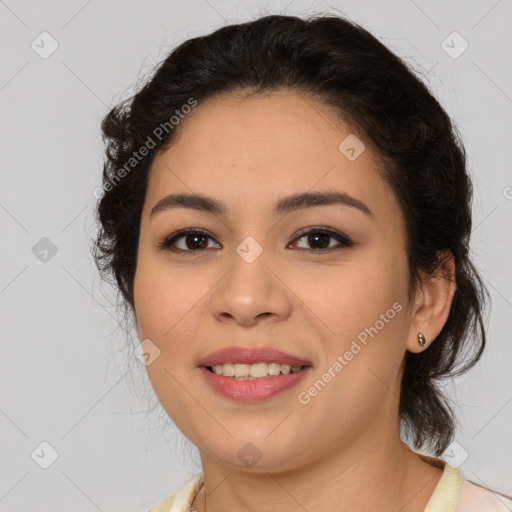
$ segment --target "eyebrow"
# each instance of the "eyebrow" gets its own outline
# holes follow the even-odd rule
[[[281,198],[275,205],[273,210],[275,215],[279,215],[295,211],[318,206],[335,205],[341,205],[351,207],[359,210],[373,218],[373,213],[365,203],[345,193],[328,191],[313,193],[312,192],[300,193],[295,194]],[[176,208],[187,208],[214,214],[219,215],[226,215],[228,210],[224,202],[212,198],[201,194],[171,194],[159,200],[150,212],[150,218],[157,213]]]

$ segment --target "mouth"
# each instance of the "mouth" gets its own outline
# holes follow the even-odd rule
[[[229,347],[215,351],[198,363],[199,369],[212,389],[217,393],[232,400],[239,402],[259,402],[267,400],[297,385],[312,368],[311,362],[281,351],[267,347],[255,347],[251,348],[237,347]]]
[[[300,380],[302,380],[312,368],[311,366],[297,367],[294,372],[282,373],[280,370],[278,375],[268,375],[260,377],[254,377],[250,375],[244,376],[227,376],[214,372],[211,367],[200,367],[199,369],[212,390],[224,397],[237,402],[248,403],[260,402],[268,400],[277,395],[296,386]],[[227,365],[229,371],[229,366],[234,366],[245,367],[249,365],[240,365],[227,363],[216,370],[224,370]],[[285,372],[289,370],[285,366]],[[243,369],[244,373],[248,370]]]
[[[270,375],[277,374],[277,365],[280,365],[286,373],[286,366],[290,366],[290,370],[297,367],[311,366],[311,362],[288,353],[269,347],[247,347],[233,346],[220,349],[211,353],[200,361],[197,366],[204,367],[210,367],[215,374],[215,366],[226,366],[230,364],[234,366],[239,366],[238,371],[245,372],[240,366],[245,365],[254,366],[266,364],[271,367]],[[254,368],[256,378],[266,369],[262,366]],[[249,376],[251,373],[242,373],[236,376]],[[231,370],[228,366],[227,371]]]
[[[303,370],[307,366],[293,366],[286,364],[275,362],[270,363],[260,362],[255,364],[231,363],[218,364],[213,366],[205,366],[212,373],[237,380],[247,380],[266,379],[273,376],[295,374]]]

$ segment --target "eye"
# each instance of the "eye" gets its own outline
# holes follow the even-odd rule
[[[200,251],[208,248],[208,239],[213,240],[213,239],[210,235],[203,231],[195,229],[185,229],[187,230],[182,230],[166,238],[159,244],[162,249],[169,249],[177,252],[180,251],[189,252]],[[182,239],[184,243],[180,248],[176,242]],[[215,244],[218,246],[221,244]]]
[[[296,244],[298,240],[305,239],[305,244],[311,244],[313,247],[313,252],[321,252],[341,249],[345,247],[350,247],[354,244],[348,237],[339,232],[326,228],[319,227],[303,232],[289,245]],[[339,243],[337,245],[331,246],[333,239]],[[310,249],[310,247],[305,247],[305,249]]]

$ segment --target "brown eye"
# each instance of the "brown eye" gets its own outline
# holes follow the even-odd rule
[[[175,251],[191,252],[196,251],[201,251],[209,248],[208,245],[208,239],[213,240],[213,238],[205,232],[197,230],[183,230],[168,237],[159,245],[163,248]],[[215,244],[218,246],[221,244]]]
[[[301,249],[311,249],[314,251],[329,251],[335,249],[339,249],[352,246],[353,244],[349,238],[338,232],[322,229],[315,229],[302,233],[299,237],[294,240],[293,244],[302,239],[305,239],[306,247],[301,247]],[[330,244],[334,241],[339,243],[333,245]]]

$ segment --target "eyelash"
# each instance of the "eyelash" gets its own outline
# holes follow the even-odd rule
[[[338,241],[340,245],[333,247],[322,249],[306,249],[302,248],[298,250],[308,250],[317,253],[325,253],[350,247],[354,245],[352,241],[346,236],[341,233],[328,228],[320,227],[316,227],[300,232],[297,236],[291,243],[293,243],[308,235],[315,234],[321,234],[329,236]],[[213,239],[208,233],[200,229],[189,228],[187,229],[181,230],[167,237],[159,243],[160,248],[176,252],[185,252],[194,253],[203,252],[208,249],[197,249],[193,250],[189,249],[177,249],[171,247],[176,241],[188,235],[199,235]]]

